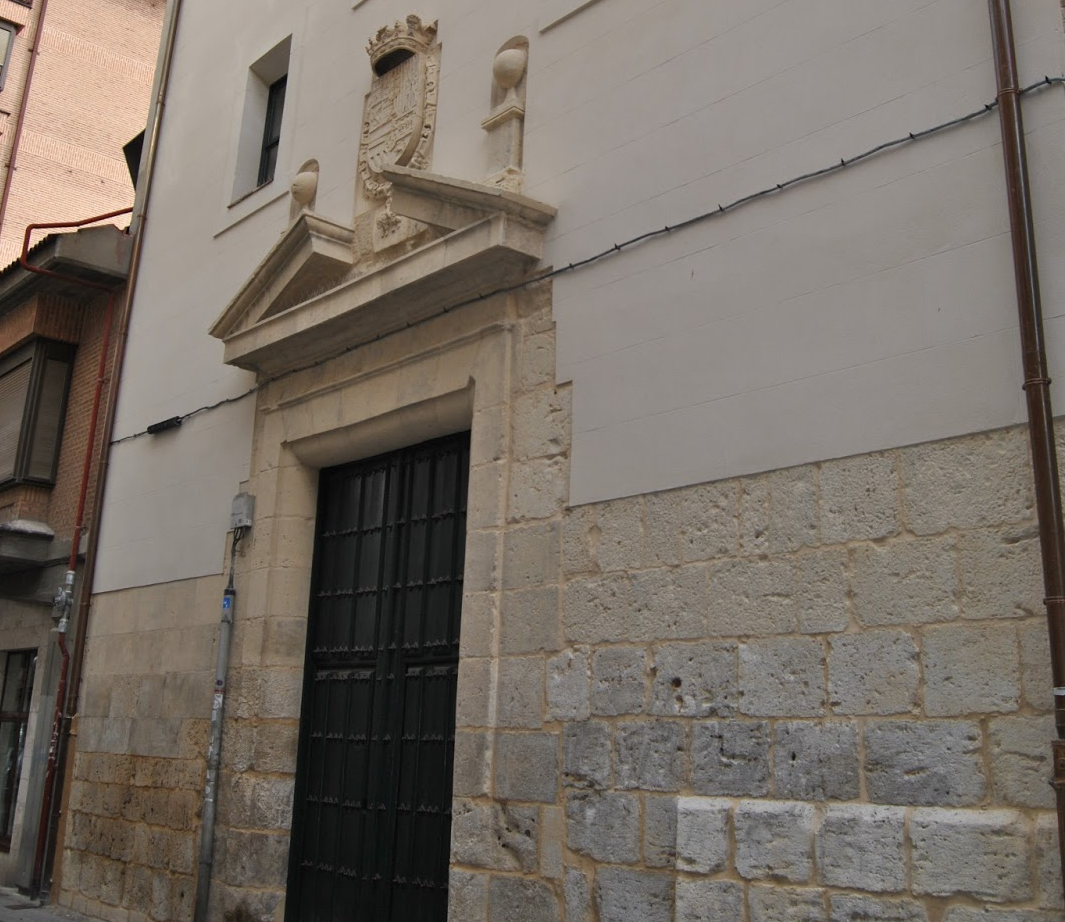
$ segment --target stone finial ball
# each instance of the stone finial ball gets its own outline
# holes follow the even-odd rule
[[[493,65],[493,75],[497,82],[505,89],[510,90],[517,86],[523,75],[526,67],[527,55],[526,51],[520,48],[511,48],[500,52],[496,55]]]
[[[290,189],[293,198],[302,206],[306,206],[314,197],[318,180],[318,174],[314,171],[305,171],[299,173],[293,178]]]

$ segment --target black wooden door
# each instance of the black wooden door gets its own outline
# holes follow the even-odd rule
[[[443,922],[446,918],[455,708],[469,454],[468,432],[321,473],[313,584],[309,615],[305,682],[286,914],[291,922]]]

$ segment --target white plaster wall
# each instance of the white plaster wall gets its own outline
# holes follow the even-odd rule
[[[288,0],[184,1],[115,436],[245,391],[253,379],[221,364],[221,345],[205,332],[284,227],[289,209],[284,190],[293,168],[313,156],[321,165],[318,211],[345,223],[353,211],[359,121],[371,74],[364,46],[376,28],[410,12],[439,20],[443,55],[433,170],[473,181],[484,176],[492,56],[501,43],[519,33],[530,38],[525,192],[558,207],[546,261],[560,266],[632,236],[977,107],[995,96],[986,5],[968,0],[551,0],[373,0],[293,4]],[[574,381],[573,503],[603,499],[1005,425],[1023,418],[1007,223],[996,119],[991,117],[628,252],[555,282],[560,380]],[[101,591],[219,572],[230,499],[247,475],[252,399],[190,419],[179,431],[117,444],[109,481],[97,588]],[[1052,366],[1061,364],[1064,271],[1056,255],[1065,234],[1065,193],[1060,184],[1065,93],[1056,87],[1025,100]],[[272,185],[229,208],[247,66],[291,33],[292,55],[277,178]],[[1013,0],[1023,79],[1064,70],[1059,0]]]

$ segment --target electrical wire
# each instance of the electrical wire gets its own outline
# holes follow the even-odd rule
[[[762,189],[675,223],[642,233],[590,256],[537,274],[517,283],[496,288],[469,298],[444,309],[446,313],[498,296],[513,293],[603,260],[643,242],[684,229],[735,211],[764,198],[778,194],[798,185],[825,176],[837,173],[885,152],[932,136],[986,116],[999,107],[996,99],[980,108],[939,124],[889,140],[850,157]],[[348,347],[340,352],[297,369],[260,382],[244,393],[191,411],[174,419],[181,421],[201,413],[241,400],[285,375],[315,367],[358,348],[360,344]],[[1053,86],[1065,84],[1065,75],[1047,76],[1019,90],[1019,97]],[[146,429],[112,441],[113,445],[149,434]],[[379,334],[371,342],[399,331],[394,330]]]

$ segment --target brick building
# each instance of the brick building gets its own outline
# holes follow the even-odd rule
[[[1061,922],[1063,906],[1050,765],[1053,699],[1020,361],[1011,242],[988,7],[963,0],[882,3],[850,0],[580,0],[273,4],[183,0],[106,492],[58,899],[106,920],[309,922],[337,918],[560,922],[868,922]],[[1014,0],[1037,238],[1047,253],[1065,236],[1063,34],[1059,0]],[[1041,268],[1054,400],[1064,406],[1065,263],[1048,257]]]
[[[45,766],[52,729],[60,659],[55,640],[52,602],[75,548],[78,587],[83,577],[85,535],[74,536],[86,452],[99,459],[101,431],[92,447],[88,441],[111,291],[119,298],[130,260],[131,239],[113,225],[44,238],[45,230],[33,236],[30,262],[63,277],[46,277],[26,271],[17,264],[28,224],[74,221],[132,206],[135,185],[122,147],[144,129],[163,14],[163,0],[105,0],[91,4],[66,0],[0,0],[0,267],[0,354],[0,884],[33,887]],[[112,336],[104,362],[103,415],[117,337]],[[84,501],[90,511],[98,492],[98,470],[90,468]],[[128,215],[115,220],[125,227]]]

